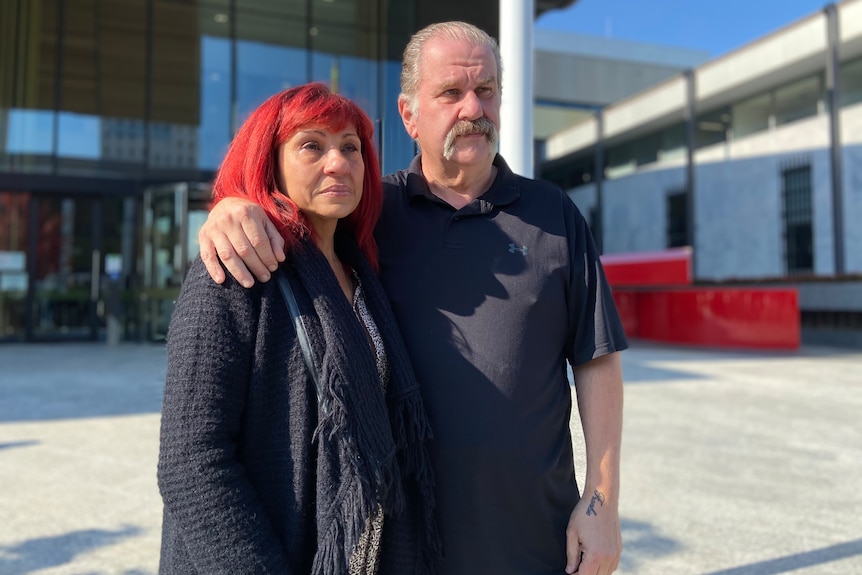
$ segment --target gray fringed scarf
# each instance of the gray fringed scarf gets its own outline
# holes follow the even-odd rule
[[[318,366],[322,395],[318,408],[318,425],[314,435],[317,445],[317,547],[312,570],[315,575],[341,575],[347,572],[348,560],[370,518],[381,505],[385,515],[380,574],[433,573],[441,551],[434,516],[433,476],[425,442],[432,437],[417,383],[387,298],[378,279],[349,234],[336,234],[336,250],[340,258],[355,269],[362,282],[368,307],[382,336],[391,372],[384,399],[374,356],[365,331],[342,292],[326,258],[309,239],[296,245],[285,269],[298,303]]]

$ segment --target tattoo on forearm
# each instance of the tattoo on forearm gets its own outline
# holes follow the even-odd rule
[[[587,516],[597,516],[597,512],[594,505],[598,502],[599,506],[603,506],[605,499],[604,495],[596,490],[595,489],[593,494],[586,513]]]

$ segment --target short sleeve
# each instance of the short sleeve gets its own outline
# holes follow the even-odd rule
[[[601,356],[626,349],[628,345],[620,319],[589,226],[576,206],[563,194],[563,213],[565,218],[568,241],[570,270],[568,296],[569,322],[566,355],[572,365],[577,366]]]

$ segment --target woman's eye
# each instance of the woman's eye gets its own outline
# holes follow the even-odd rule
[[[355,144],[346,144],[342,149],[346,152],[359,152],[360,150],[359,146]]]
[[[319,151],[321,149],[319,145],[315,142],[307,142],[302,145],[302,149],[307,150],[315,151]]]

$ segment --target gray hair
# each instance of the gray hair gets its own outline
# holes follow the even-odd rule
[[[415,115],[417,102],[416,97],[418,89],[420,74],[420,63],[422,52],[427,41],[438,37],[450,40],[465,40],[476,46],[481,46],[490,50],[493,54],[497,69],[497,89],[502,91],[502,65],[499,47],[495,39],[479,28],[469,23],[458,21],[431,24],[415,33],[411,38],[403,53],[401,77],[401,95],[409,104],[411,110]]]

